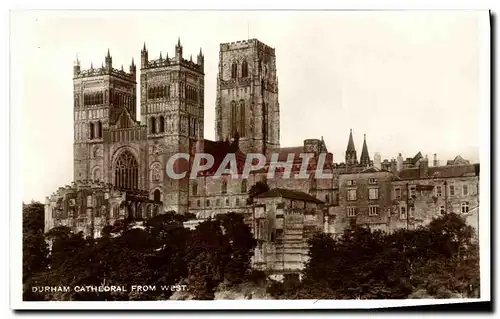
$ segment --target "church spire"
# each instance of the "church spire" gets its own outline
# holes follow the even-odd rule
[[[370,159],[367,146],[366,139],[366,133],[364,136],[364,140],[363,144],[362,151],[360,159],[360,164],[364,166],[369,166],[370,164]]]
[[[352,132],[352,129],[350,129],[350,131],[348,143],[347,148],[345,154],[345,160],[347,165],[353,165],[357,164],[357,157],[356,150],[354,144]]]

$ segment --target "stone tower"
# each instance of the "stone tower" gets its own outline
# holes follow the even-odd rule
[[[105,59],[105,63],[99,68],[94,68],[92,63],[89,70],[81,70],[78,58],[73,69],[74,101],[74,180],[96,180],[108,182],[112,182],[105,162],[104,137],[109,127],[121,113],[125,110],[135,117],[136,113],[136,70],[133,61],[129,73],[113,68],[111,55],[108,49]]]
[[[356,150],[354,144],[352,132],[352,128],[350,131],[348,143],[347,148],[345,154],[345,160],[347,165],[354,165],[358,164]]]
[[[278,84],[275,50],[256,39],[220,44],[219,67],[217,79],[216,118],[216,140],[221,141],[232,138],[238,131],[240,149],[244,152],[267,153],[279,147],[280,126],[279,119]]]
[[[191,153],[195,148],[198,140],[203,140],[204,122],[204,57],[201,50],[197,57],[197,61],[193,63],[192,58],[184,59],[183,54],[183,48],[179,39],[175,49],[175,55],[170,58],[167,54],[164,58],[161,53],[157,60],[148,60],[148,51],[145,44],[141,52],[141,122],[147,125],[148,154],[151,176],[149,188],[151,192],[161,192],[165,210],[173,210],[179,213],[185,213],[188,208],[189,173],[184,179],[172,179],[166,173],[167,161],[176,153]],[[175,162],[174,171],[178,173],[186,172],[187,164],[185,160],[180,159]]]

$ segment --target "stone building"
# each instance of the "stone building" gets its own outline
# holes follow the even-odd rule
[[[163,210],[161,201],[150,200],[147,191],[132,190],[125,191],[103,182],[84,181],[80,181],[61,187],[48,198],[45,204],[45,214],[44,218],[45,226],[45,232],[56,226],[65,226],[70,228],[77,232],[83,232],[85,236],[90,236],[99,237],[103,228],[107,225],[112,225],[116,220],[127,219],[134,221],[146,219],[160,214]]]
[[[304,192],[280,188],[274,188],[267,192],[256,196],[255,203],[250,214],[250,220],[257,244],[252,262],[253,268],[264,270],[274,275],[297,274],[302,270],[308,257],[308,239],[316,232],[322,232],[324,228],[324,221],[322,207],[323,202]]]

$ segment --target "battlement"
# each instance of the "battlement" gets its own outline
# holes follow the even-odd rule
[[[221,43],[220,46],[220,50],[223,51],[228,51],[233,50],[244,49],[253,47],[258,46],[256,47],[261,48],[267,51],[272,55],[275,55],[275,49],[254,38],[254,39],[235,41],[236,42]]]
[[[160,55],[160,58],[152,60],[148,60],[147,67],[146,69],[158,68],[169,67],[179,65],[183,67],[185,67],[191,70],[202,73],[204,72],[204,67],[202,63],[198,64],[191,60],[187,60],[182,58],[179,61],[175,58],[168,58],[170,57],[162,58]]]
[[[129,81],[136,81],[136,72],[128,73],[123,70],[113,69],[115,68],[108,69],[104,67],[98,68],[94,68],[92,67],[88,69],[81,70],[75,73],[74,79],[78,79],[91,77],[109,75],[113,76]]]
[[[102,181],[83,179],[85,180],[77,180],[72,182],[71,185],[66,185],[63,187],[59,187],[56,191],[51,194],[51,196],[47,196],[46,199],[49,200],[52,198],[58,198],[63,196],[66,194],[80,191],[86,189],[91,189],[100,190],[108,192],[114,192],[121,196],[126,194],[129,196],[144,198],[148,198],[148,191],[136,189],[137,190],[131,190],[118,188],[114,186],[110,183],[106,183]]]

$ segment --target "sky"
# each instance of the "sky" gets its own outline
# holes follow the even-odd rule
[[[173,54],[179,36],[187,59],[191,53],[194,61],[201,47],[205,57],[205,138],[214,140],[216,85],[219,44],[255,38],[275,48],[279,88],[281,147],[302,145],[304,139],[322,137],[336,162],[343,162],[351,128],[359,157],[365,133],[371,159],[376,151],[385,159],[395,158],[400,153],[405,157],[413,157],[419,150],[431,160],[435,152],[442,163],[459,155],[474,162],[479,162],[481,97],[480,66],[480,29],[478,23],[484,14],[466,11],[245,11],[27,11],[11,13],[11,107],[20,113],[18,130],[11,133],[11,143],[20,143],[22,201],[42,200],[58,188],[71,182],[73,175],[73,97],[72,70],[77,55],[83,69],[102,66],[108,47],[113,58],[113,67],[127,70],[132,58],[140,65],[140,51],[145,41],[151,59]]]

